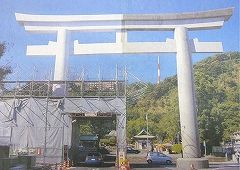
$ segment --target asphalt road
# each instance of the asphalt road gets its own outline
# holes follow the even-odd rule
[[[180,155],[170,155],[173,159],[173,164],[171,165],[149,165],[147,164],[145,156],[146,156],[146,153],[142,153],[138,154],[128,154],[128,160],[130,161],[130,165],[132,170],[173,170],[177,170],[176,165],[176,159],[180,157],[182,156]],[[214,170],[240,170],[240,164],[238,164],[230,161],[228,162],[210,162],[210,168],[207,169]],[[115,170],[115,162],[113,161],[108,161],[110,162],[105,162],[103,166],[101,167],[86,167],[84,163],[79,164],[79,167],[73,167],[70,169],[75,170]]]
[[[155,166],[147,166],[149,165],[138,163],[140,164],[131,164],[131,169],[134,170],[149,170],[147,169],[154,170],[177,170],[176,165],[168,166],[161,165]],[[236,170],[240,170],[240,164],[232,163],[227,163],[225,164],[221,163],[217,163],[219,164],[210,164],[210,168],[208,168],[208,170]],[[107,170],[114,170],[116,169],[113,164],[111,167],[108,163],[108,165],[104,165],[103,167],[75,167],[69,168],[72,170]],[[207,169],[203,169],[206,170],[207,170]]]
[[[151,169],[152,170],[158,169],[159,170],[159,169],[164,170],[176,169],[176,165],[167,165],[169,166],[163,165],[152,165],[150,166],[146,163],[137,163],[139,164],[134,163],[136,164],[131,164],[131,168],[132,170],[136,169],[143,170]],[[87,167],[83,165],[80,167],[73,167],[70,169],[77,170],[106,170],[104,169],[114,170],[116,169],[114,165],[115,164],[107,164],[109,163],[105,164],[101,167]]]

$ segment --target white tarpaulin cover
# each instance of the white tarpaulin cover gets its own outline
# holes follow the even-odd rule
[[[57,163],[62,161],[63,147],[65,145],[71,146],[72,124],[72,119],[68,114],[75,113],[85,113],[86,116],[95,113],[111,113],[121,115],[126,114],[125,98],[69,98],[57,99],[35,98],[25,98],[21,99],[16,99],[0,100],[0,145],[9,145],[11,149],[11,154],[16,153],[31,148],[41,148],[40,154],[37,158],[38,162],[53,163]]]
[[[62,158],[62,151],[63,145],[70,145],[71,139],[71,118],[68,116],[63,114],[62,100],[53,100],[30,98],[25,99],[14,99],[2,101],[0,103],[0,130],[1,134],[0,141],[0,145],[10,145],[11,149],[13,153],[11,154],[18,152],[18,153],[27,148],[41,148],[41,152],[37,159],[42,163],[44,158],[46,163],[53,163],[60,162]]]

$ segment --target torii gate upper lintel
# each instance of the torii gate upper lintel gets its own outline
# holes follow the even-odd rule
[[[66,68],[69,54],[77,55],[90,54],[115,54],[138,53],[177,53],[177,65],[178,87],[180,117],[183,152],[184,158],[200,158],[200,152],[195,97],[193,74],[192,67],[192,53],[200,53],[223,52],[222,42],[200,42],[196,39],[190,40],[188,37],[188,31],[197,30],[216,29],[222,27],[225,21],[229,19],[233,12],[233,8],[220,9],[208,11],[187,13],[167,14],[126,14],[104,15],[33,15],[16,13],[16,20],[23,25],[26,31],[34,33],[57,33],[57,42],[48,42],[48,45],[32,45],[27,47],[27,55],[56,55],[54,80],[66,80]],[[116,32],[116,43],[104,43],[82,44],[75,40],[73,44],[73,48],[70,48],[70,43],[69,39],[71,32]],[[128,42],[127,35],[128,31],[174,31],[174,39],[167,39],[166,42]]]

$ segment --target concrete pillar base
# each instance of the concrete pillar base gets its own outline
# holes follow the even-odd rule
[[[209,164],[208,159],[202,158],[181,158],[177,159],[177,168],[181,170],[193,170],[200,169],[209,168]]]

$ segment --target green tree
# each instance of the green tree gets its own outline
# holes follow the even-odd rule
[[[100,139],[102,138],[112,130],[116,128],[116,125],[115,120],[108,118],[110,119],[97,118],[93,118],[95,119],[90,119],[81,121],[80,126],[80,134],[85,135],[94,134],[98,134],[98,135]]]
[[[4,89],[4,85],[5,84],[1,83],[6,77],[6,76],[12,72],[11,67],[7,66],[1,66],[0,64],[0,94],[2,90],[3,92],[5,88]],[[6,45],[5,43],[1,43],[0,41],[0,60],[4,54],[6,50]]]
[[[229,141],[233,132],[240,130],[239,98],[240,94],[239,74],[240,70],[240,52],[233,52],[229,53],[223,53],[205,59],[199,62],[194,65],[194,73],[198,115],[199,125],[199,129],[201,141],[205,140],[209,147],[220,144],[223,141]],[[177,82],[177,77],[173,76],[166,79],[158,85],[152,84],[148,84],[148,86],[142,94],[143,94],[134,104],[130,103],[127,108],[128,132],[128,138],[130,138],[138,133],[146,125],[144,117],[148,112],[149,122],[149,133],[158,137],[158,140],[165,142],[170,142],[175,140],[176,133],[180,132],[179,111],[178,105]]]
[[[6,77],[6,76],[12,72],[10,67],[8,66],[0,66],[0,81],[4,80]],[[4,54],[6,50],[6,43],[2,42],[2,44],[0,41],[0,60],[1,58]]]

